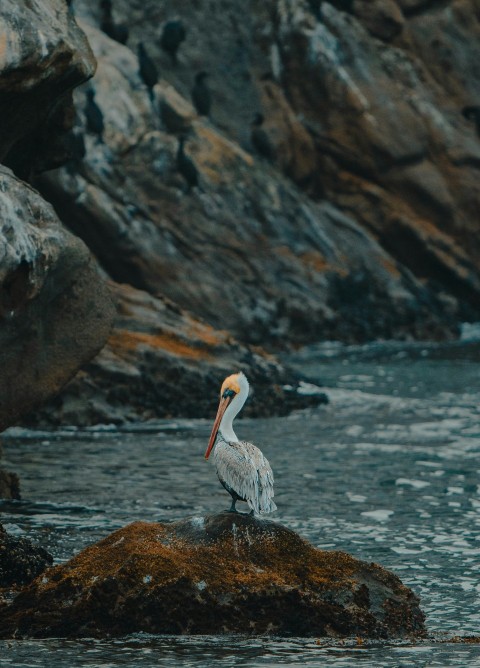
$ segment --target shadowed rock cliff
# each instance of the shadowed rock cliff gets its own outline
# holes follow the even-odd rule
[[[51,569],[20,593],[9,607],[0,608],[0,637],[92,637],[117,636],[139,631],[155,633],[184,634],[236,633],[342,637],[356,635],[375,638],[418,636],[425,634],[424,619],[417,597],[395,575],[375,564],[360,561],[343,552],[327,552],[316,549],[297,534],[279,524],[245,515],[225,512],[218,515],[192,518],[170,524],[135,522],[83,551],[67,563]]]

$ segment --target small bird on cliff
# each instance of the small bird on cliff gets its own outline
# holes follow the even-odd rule
[[[191,92],[191,98],[198,114],[201,115],[208,116],[211,108],[211,95],[210,90],[206,83],[206,79],[208,76],[208,72],[202,71],[195,75],[195,82]]]
[[[252,444],[238,439],[233,429],[232,423],[235,417],[239,413],[248,397],[249,389],[249,384],[245,375],[241,372],[227,377],[221,386],[219,407],[204,459],[208,459],[214,446],[214,461],[218,478],[223,486],[233,499],[229,512],[237,512],[235,505],[238,500],[245,501],[251,509],[251,513],[263,514],[270,513],[276,510],[276,506],[273,500],[274,494],[273,486],[274,480],[273,473],[269,463],[260,450]],[[220,437],[215,445],[218,432]]]
[[[137,47],[138,51],[139,69],[139,73],[149,92],[151,98],[153,101],[153,89],[158,81],[158,71],[156,66],[152,59],[148,54],[142,42],[139,42]]]
[[[462,109],[462,113],[465,118],[470,121],[473,121],[475,124],[476,132],[480,138],[480,106],[471,105],[473,106],[467,106]]]
[[[87,130],[92,133],[98,136],[100,142],[103,142],[104,123],[103,114],[99,107],[95,101],[95,93],[93,89],[88,89],[86,94],[87,100],[84,110],[85,114]]]
[[[160,47],[169,54],[173,63],[177,63],[177,52],[181,44],[186,39],[186,29],[183,23],[180,19],[175,19],[165,22],[160,40]]]
[[[271,162],[274,162],[275,158],[275,150],[267,133],[263,127],[264,117],[261,113],[256,113],[252,122],[251,137],[251,142],[257,153]]]
[[[101,30],[111,38],[121,44],[125,45],[128,40],[129,34],[128,26],[124,23],[115,23],[112,16],[112,0],[101,0],[100,5],[102,12],[102,17],[100,25]]]
[[[194,187],[199,187],[198,176],[198,170],[189,156],[185,153],[184,148],[186,137],[183,135],[179,137],[179,141],[176,159],[177,163],[177,168],[179,172],[183,177],[187,183],[187,193]]]

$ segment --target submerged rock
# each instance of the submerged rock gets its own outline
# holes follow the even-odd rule
[[[89,547],[65,564],[53,568],[21,592],[11,605],[0,610],[0,633],[3,638],[24,636],[37,637],[63,636],[67,637],[121,635],[134,632],[185,634],[240,633],[344,637],[350,635],[377,637],[419,636],[425,632],[424,619],[417,596],[392,573],[375,564],[360,561],[343,552],[318,550],[292,531],[279,524],[245,515],[226,513],[192,518],[169,524],[137,522],[117,531],[98,543]]]
[[[53,563],[53,558],[46,550],[39,546],[32,544],[29,540],[9,535],[0,524],[0,587],[4,588],[7,587],[23,585],[29,583]]]

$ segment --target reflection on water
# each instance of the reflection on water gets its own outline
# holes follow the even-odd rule
[[[376,561],[394,571],[421,596],[429,630],[439,639],[447,634],[480,634],[480,490],[478,477],[480,446],[480,357],[478,344],[445,347],[378,345],[360,348],[320,347],[296,355],[295,364],[313,380],[327,384],[331,404],[284,418],[241,421],[236,433],[260,445],[272,464],[276,478],[277,520],[296,530],[323,549],[343,549],[362,559]],[[69,429],[60,434],[11,431],[4,443],[7,467],[20,473],[24,502],[1,502],[2,520],[11,532],[29,535],[53,552],[57,561],[65,560],[84,546],[132,520],[169,520],[224,509],[230,502],[203,456],[211,425],[209,420],[162,422],[143,430],[134,428],[121,433],[112,428],[80,433]],[[370,666],[480,666],[480,649],[474,646],[422,643],[412,647],[405,644],[319,644],[313,639],[289,639],[213,637],[164,638],[141,635],[122,640],[72,642],[58,641],[0,643],[0,665],[37,666],[48,660],[53,666],[175,665],[261,666],[265,665]]]

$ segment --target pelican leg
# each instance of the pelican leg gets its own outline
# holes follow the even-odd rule
[[[233,495],[232,498],[232,503],[230,508],[228,512],[238,513],[237,512],[235,505],[236,507],[236,500],[237,500]]]

